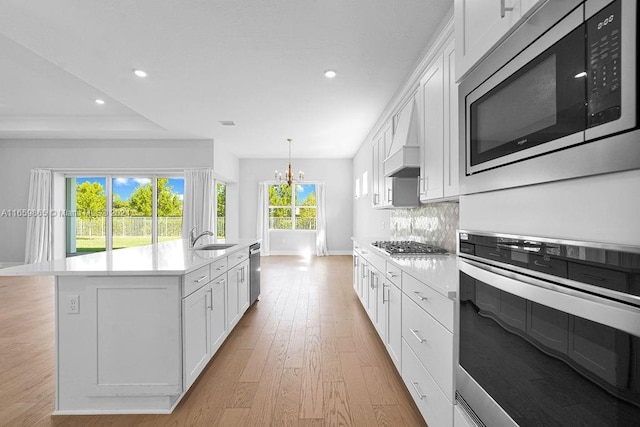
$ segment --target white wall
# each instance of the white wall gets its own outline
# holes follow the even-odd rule
[[[368,171],[368,194],[360,196],[354,203],[353,231],[355,237],[363,238],[388,239],[391,237],[390,223],[390,210],[372,208],[372,150],[371,143],[365,142],[361,146],[353,160],[353,173],[350,186],[352,195],[355,191],[355,181],[359,177],[361,190],[362,191],[363,172]]]
[[[589,177],[460,197],[460,229],[503,233],[619,244],[640,245],[640,170],[630,171]]]
[[[146,141],[130,140],[45,140],[0,140],[0,180],[3,184],[0,188],[0,212],[4,209],[23,209],[27,207],[30,172],[31,168],[89,169],[111,168],[148,169],[204,167],[212,167],[214,159],[212,140],[171,141],[167,140]],[[22,218],[0,217],[0,262],[23,262],[26,231],[26,219]]]
[[[328,250],[333,254],[344,253],[350,253],[352,248],[351,242],[353,210],[352,159],[293,159],[292,164],[296,171],[303,170],[307,181],[324,181],[326,186],[327,241]],[[240,174],[241,178],[239,188],[241,196],[240,205],[240,237],[256,237],[258,182],[273,180],[275,170],[284,171],[288,163],[288,159],[240,159]],[[309,239],[309,233],[304,231],[298,232],[289,232],[284,236],[277,232],[272,235],[272,250],[281,253],[299,253],[303,250],[299,243]]]

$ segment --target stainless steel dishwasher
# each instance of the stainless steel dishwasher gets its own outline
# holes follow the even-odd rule
[[[259,299],[260,293],[260,261],[261,247],[259,242],[255,244],[250,246],[250,305],[252,305],[255,301]]]

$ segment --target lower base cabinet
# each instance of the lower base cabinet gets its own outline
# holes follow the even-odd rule
[[[211,310],[210,317],[210,352],[212,356],[221,345],[225,338],[227,333],[227,328],[225,308],[227,275],[225,274],[221,277],[215,279],[210,286],[210,292],[211,302],[210,306]]]
[[[424,418],[430,426],[453,426],[453,406],[440,390],[435,381],[428,372],[422,365],[407,343],[403,338],[402,353],[402,377],[417,406]]]
[[[210,347],[210,319],[211,315],[210,304],[210,286],[205,286],[183,299],[183,323],[184,357],[184,385],[185,389],[189,388],[202,371],[207,364],[211,356]]]
[[[453,427],[475,427],[476,425],[465,412],[459,404],[454,406],[454,422]]]
[[[387,332],[385,345],[386,344],[387,350],[398,371],[401,372],[401,359],[402,337],[402,327],[401,320],[402,316],[401,307],[402,294],[401,290],[390,282],[386,287],[386,328]]]

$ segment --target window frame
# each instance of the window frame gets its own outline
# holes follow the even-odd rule
[[[289,218],[291,221],[291,228],[273,228],[269,227],[269,231],[283,231],[288,232],[288,231],[311,232],[317,232],[317,221],[314,229],[301,229],[296,227],[296,208],[311,208],[315,209],[316,215],[316,221],[317,219],[317,198],[316,200],[316,204],[312,206],[304,206],[296,204],[297,198],[292,191],[291,205],[287,206],[279,206],[268,204],[266,215],[267,215],[269,220],[271,217],[270,213],[272,208],[290,209],[291,213]],[[316,194],[318,181],[309,181],[302,183],[294,183],[291,185],[313,185],[314,189],[313,193]],[[275,181],[267,181],[268,187],[274,186],[289,185]],[[269,225],[272,222],[268,221]]]
[[[139,170],[125,170],[121,171],[113,170],[84,170],[78,171],[62,173],[65,180],[72,178],[105,178],[105,193],[106,203],[105,208],[107,214],[105,228],[105,252],[114,250],[113,247],[113,180],[120,177],[133,178],[146,178],[151,179],[152,189],[152,217],[151,244],[158,244],[158,204],[157,184],[159,178],[178,178],[185,179],[185,174],[174,171],[164,172],[160,170],[149,171]],[[68,230],[65,238],[69,240]],[[66,257],[69,257],[70,253],[66,252]]]

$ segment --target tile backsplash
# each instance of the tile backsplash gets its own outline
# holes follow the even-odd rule
[[[425,205],[412,209],[396,209],[391,212],[391,217],[390,222],[392,238],[402,240],[413,240],[423,242],[428,242],[444,248],[452,253],[456,253],[456,231],[459,227],[459,204],[456,202],[445,202]]]

